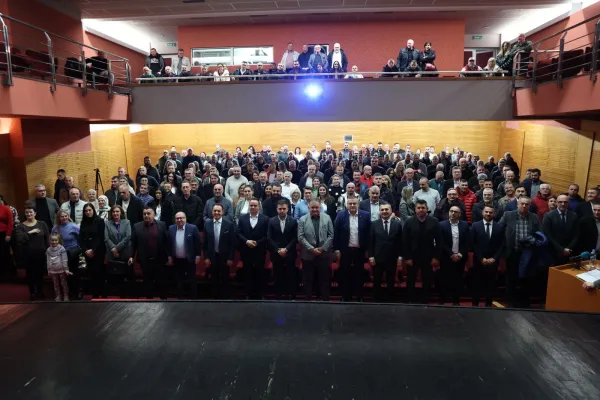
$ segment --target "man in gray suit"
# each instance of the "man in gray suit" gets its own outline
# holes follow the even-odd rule
[[[517,211],[506,211],[499,223],[505,226],[506,244],[504,252],[504,257],[506,260],[506,290],[510,307],[522,306],[527,307],[529,304],[529,296],[531,288],[532,280],[527,277],[520,278],[519,269],[522,255],[525,249],[531,248],[535,244],[534,233],[542,230],[539,217],[529,211],[531,200],[528,196],[521,196],[518,200],[517,207]],[[517,301],[517,286],[521,285],[521,294],[519,301]]]
[[[302,262],[303,282],[306,299],[310,301],[312,296],[312,290],[314,279],[316,273],[317,279],[317,283],[319,287],[321,300],[329,302],[331,273],[330,266],[331,255],[333,244],[334,227],[330,218],[326,213],[321,213],[321,207],[319,201],[314,200],[309,203],[310,213],[301,217],[298,223],[298,241],[301,246],[300,251],[300,255]]]
[[[54,218],[60,207],[55,199],[46,197],[47,193],[45,185],[41,184],[36,184],[34,191],[36,197],[28,201],[28,205],[31,205],[36,210],[36,219],[45,222],[50,231],[54,225]]]

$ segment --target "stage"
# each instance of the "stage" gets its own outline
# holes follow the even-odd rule
[[[334,303],[266,302],[74,302],[72,303],[0,304],[0,389],[2,399],[141,399],[244,399],[308,400],[331,399],[381,400],[386,399],[600,399],[600,315],[594,315],[489,309]]]

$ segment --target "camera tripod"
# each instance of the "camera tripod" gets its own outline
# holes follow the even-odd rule
[[[98,194],[99,193],[98,190],[100,186],[102,190],[102,195],[104,192],[104,188],[101,177],[100,170],[96,168],[95,171],[95,190]]]

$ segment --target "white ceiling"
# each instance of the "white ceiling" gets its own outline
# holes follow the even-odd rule
[[[400,20],[419,18],[429,20],[442,19],[464,19],[466,24],[465,33],[501,34],[508,24],[525,21],[536,12],[568,3],[579,3],[583,0],[263,0],[208,0],[195,2],[199,0],[38,0],[53,7],[71,14],[77,13],[84,19],[112,21],[123,21],[145,33],[159,36],[165,41],[176,41],[177,33],[177,26],[215,24],[251,24],[301,22],[367,21]]]

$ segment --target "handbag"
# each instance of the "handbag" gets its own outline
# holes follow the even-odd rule
[[[107,272],[112,275],[126,275],[127,269],[127,263],[123,261],[113,260],[108,262],[107,267]]]

